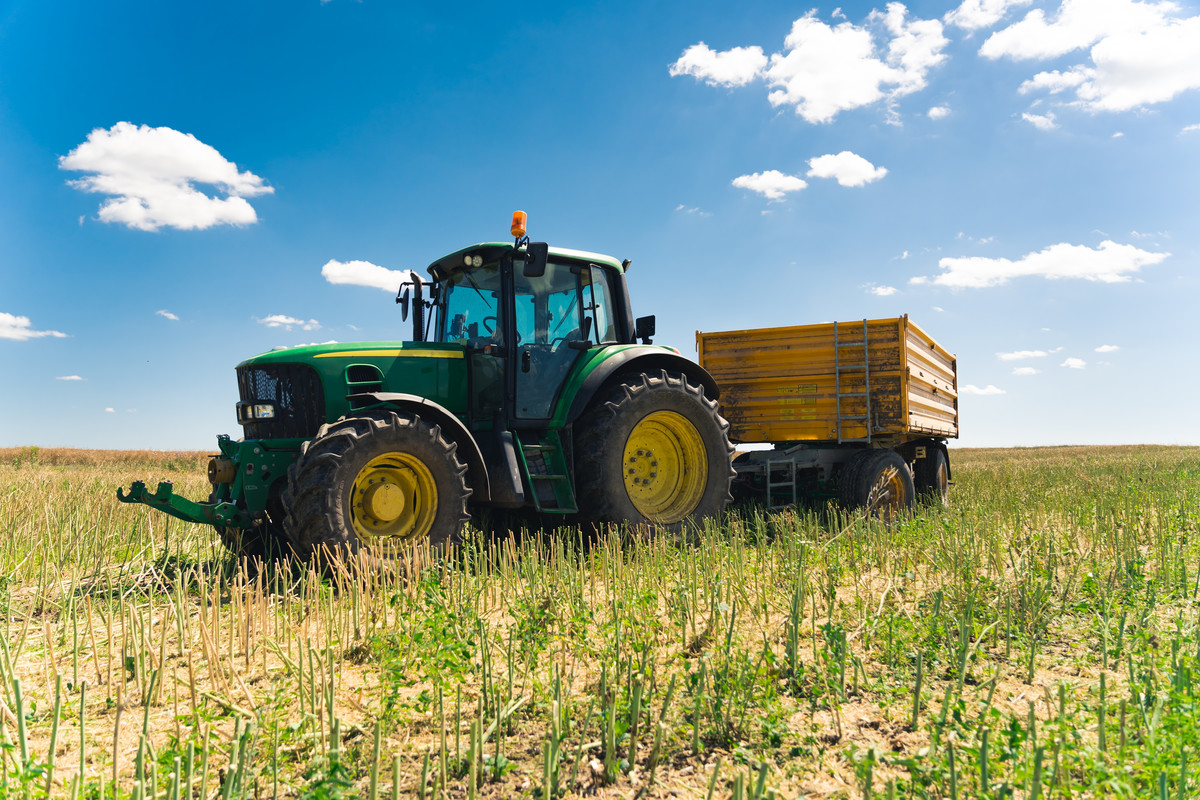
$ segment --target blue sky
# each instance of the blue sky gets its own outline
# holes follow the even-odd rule
[[[629,277],[636,313],[658,315],[658,341],[694,354],[694,332],[908,314],[959,357],[963,446],[1144,442],[1200,444],[1194,309],[1200,294],[1200,7],[1194,2],[968,0],[964,3],[811,5],[662,2],[459,4],[447,8],[366,0],[183,4],[154,2],[66,3],[0,0],[0,444],[206,450],[223,431],[236,437],[234,364],[274,345],[407,338],[393,299],[395,276],[472,242],[505,239],[512,210],[528,211],[532,238],[634,260]]]

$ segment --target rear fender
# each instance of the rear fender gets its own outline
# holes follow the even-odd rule
[[[608,387],[620,381],[623,376],[632,373],[644,373],[664,370],[682,373],[690,380],[703,386],[706,396],[714,401],[719,398],[720,391],[716,382],[706,370],[696,363],[675,353],[653,346],[639,346],[623,349],[608,357],[584,379],[571,403],[565,422],[570,423],[579,418]]]
[[[391,409],[399,411],[408,411],[439,425],[446,436],[458,445],[460,456],[467,462],[469,482],[472,490],[471,503],[489,502],[491,498],[488,470],[478,443],[465,425],[451,412],[441,405],[421,396],[403,393],[383,392],[350,394],[347,399],[356,411],[375,409]]]

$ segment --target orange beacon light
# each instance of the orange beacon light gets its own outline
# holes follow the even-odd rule
[[[526,212],[518,210],[513,213],[511,228],[511,235],[519,239],[526,235],[527,221],[527,216]]]

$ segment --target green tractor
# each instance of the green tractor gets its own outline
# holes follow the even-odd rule
[[[431,263],[429,281],[414,274],[398,291],[403,321],[412,310],[413,340],[304,346],[265,353],[238,364],[240,441],[218,435],[219,454],[208,464],[212,493],[206,503],[176,496],[169,481],[150,491],[141,481],[118,493],[119,500],[148,504],[180,519],[215,526],[228,548],[245,556],[288,551],[308,560],[327,550],[337,558],[425,539],[438,548],[456,543],[469,516],[522,508],[540,514],[541,525],[626,523],[678,530],[689,521],[717,513],[730,501],[732,444],[717,405],[718,385],[704,369],[672,348],[653,345],[654,317],[633,318],[625,276],[630,261],[528,241],[524,212],[516,212],[512,228],[514,243],[477,243]]]

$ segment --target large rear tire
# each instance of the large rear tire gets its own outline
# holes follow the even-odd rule
[[[470,494],[466,481],[467,468],[456,456],[457,443],[448,440],[437,426],[414,414],[375,410],[344,418],[320,428],[316,437],[302,446],[299,458],[291,465],[283,503],[287,510],[284,525],[289,541],[299,557],[308,561],[328,555],[338,560],[365,551],[389,556],[398,544],[427,540],[436,549],[460,543],[462,527],[468,517],[466,502]]]
[[[870,449],[858,452],[845,466],[839,479],[839,493],[842,506],[847,509],[862,509],[868,514],[888,523],[895,521],[901,514],[912,509],[915,495],[912,473],[901,455],[894,451],[886,449]]]
[[[662,370],[654,374],[639,374],[627,377],[588,411],[576,425],[575,454],[577,495],[582,517],[593,523],[625,523],[660,526],[674,532],[682,529],[686,522],[717,514],[731,501],[730,484],[734,474],[731,462],[733,448],[728,437],[729,423],[719,415],[716,401],[706,398],[703,388],[681,374]]]

